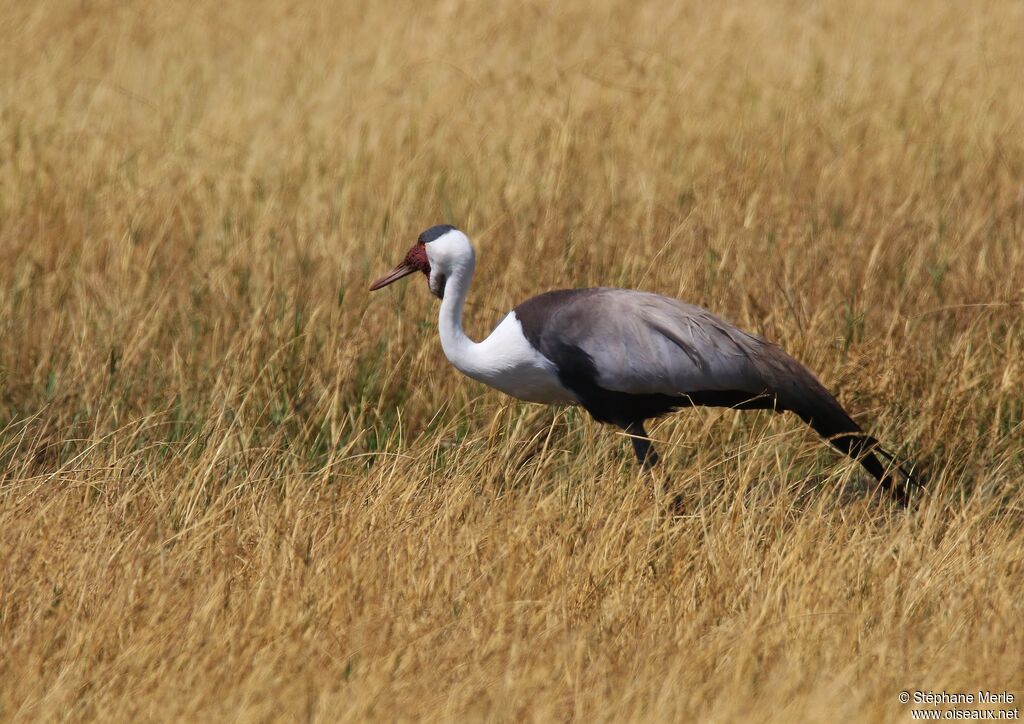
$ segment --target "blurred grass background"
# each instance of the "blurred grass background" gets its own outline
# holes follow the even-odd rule
[[[0,2],[0,638],[0,717],[7,719],[622,719],[906,720],[898,691],[1016,687],[1024,695],[1022,484],[1024,472],[1024,6],[1018,2],[626,3],[43,2]],[[870,431],[917,461],[932,483],[918,511],[894,514],[862,491],[863,477],[790,417],[696,409],[658,424],[666,481],[683,495],[689,515],[667,519],[620,437],[580,413],[521,404],[457,375],[436,341],[435,302],[419,278],[370,296],[366,284],[398,260],[423,227],[454,222],[476,242],[479,263],[466,326],[479,339],[516,302],[552,287],[610,285],[649,289],[697,303],[777,342],[811,367]]]

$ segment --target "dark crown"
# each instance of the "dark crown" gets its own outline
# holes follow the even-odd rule
[[[427,243],[434,241],[450,231],[455,230],[454,226],[446,224],[442,224],[433,226],[422,232],[418,238],[418,242]]]

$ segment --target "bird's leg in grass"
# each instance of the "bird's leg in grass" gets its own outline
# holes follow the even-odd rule
[[[656,468],[659,461],[659,457],[653,447],[642,422],[637,422],[626,425],[625,430],[629,436],[638,461],[646,473],[650,475],[653,483],[655,500],[659,502],[666,501],[666,492],[669,488],[663,476]],[[671,513],[678,516],[683,514],[683,499],[681,493],[675,493],[668,502],[668,507]]]
[[[659,462],[659,457],[653,447],[645,429],[642,421],[628,424],[625,428],[625,432],[629,435],[635,453],[639,463],[646,470],[650,470]]]
[[[629,436],[638,461],[646,474],[650,476],[652,482],[654,499],[660,505],[666,498],[667,485],[663,475],[656,469],[659,459],[642,422],[631,423],[625,427],[625,431]],[[673,513],[678,515],[679,496],[675,495],[669,506]]]

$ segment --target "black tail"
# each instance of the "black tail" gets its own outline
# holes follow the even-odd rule
[[[883,449],[877,440],[864,432],[810,370],[774,345],[766,345],[757,361],[757,368],[775,402],[775,409],[792,411],[837,449],[857,461],[901,504],[906,505],[909,501],[911,489],[921,487],[919,482],[907,471],[894,463],[894,456]],[[889,462],[888,467],[879,460],[879,454]],[[897,479],[897,475],[902,476],[902,481]]]
[[[816,404],[793,410],[820,435],[832,444],[836,449],[857,461],[878,481],[882,488],[892,495],[901,505],[906,506],[909,501],[911,488],[920,488],[920,483],[902,467],[896,464],[894,456],[883,448],[877,440],[864,432],[849,416],[832,396],[825,391],[827,397],[817,396]],[[891,464],[888,468],[877,457],[881,456]],[[898,481],[894,473],[901,475],[903,479]]]

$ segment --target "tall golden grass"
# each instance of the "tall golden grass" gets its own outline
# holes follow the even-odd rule
[[[0,715],[3,720],[552,720],[911,720],[899,691],[1024,690],[1024,321],[1024,7],[1018,2],[498,2],[5,2],[0,60]],[[778,342],[813,369],[865,426],[925,471],[930,488],[916,509],[901,513],[870,493],[863,474],[788,415],[691,410],[654,426],[664,460],[661,481],[682,496],[685,515],[669,517],[620,436],[579,412],[520,404],[455,373],[436,341],[436,304],[419,277],[370,296],[366,284],[397,261],[422,228],[449,220],[475,240],[480,265],[466,320],[477,339],[519,300],[557,286],[617,285],[653,290],[697,303]]]

